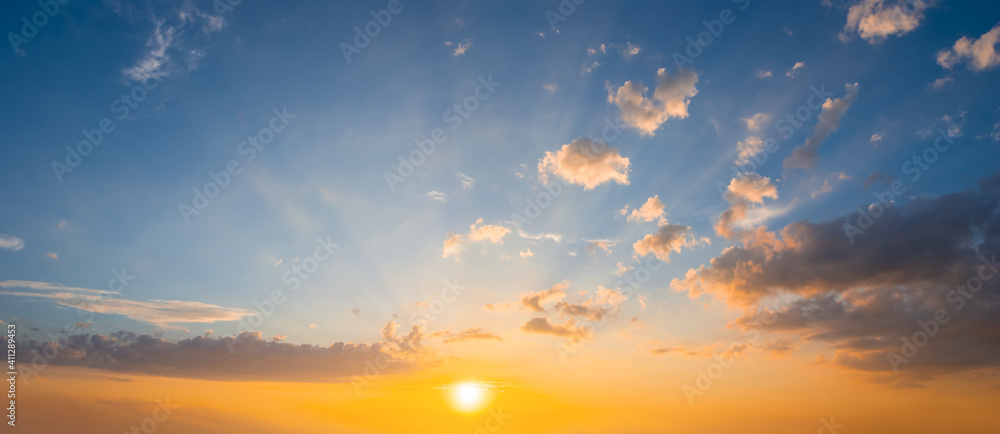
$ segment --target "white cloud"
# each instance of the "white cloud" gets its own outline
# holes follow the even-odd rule
[[[642,136],[651,136],[666,121],[671,118],[686,118],[688,114],[688,106],[691,98],[697,94],[696,84],[698,80],[697,74],[691,70],[681,70],[675,75],[671,76],[667,74],[666,69],[662,68],[657,71],[657,85],[652,95],[647,97],[648,88],[640,82],[634,84],[630,81],[625,82],[621,87],[616,90],[609,89],[608,101],[618,106],[621,111],[622,120],[626,125],[639,131]]]
[[[172,300],[156,300],[140,301],[115,298],[119,293],[112,291],[73,287],[43,282],[21,281],[9,281],[0,281],[0,288],[23,288],[31,291],[0,291],[4,295],[52,299],[58,305],[96,313],[121,315],[139,321],[150,323],[165,329],[183,329],[176,324],[196,322],[203,323],[238,320],[253,313],[243,309],[223,307],[199,302]]]
[[[12,235],[6,234],[0,234],[0,249],[4,249],[14,251],[18,251],[24,248],[25,244],[23,240],[18,237]]]
[[[447,201],[447,194],[437,191],[432,190],[423,195],[433,201],[444,203]]]
[[[534,253],[529,248],[524,251],[520,251],[519,253],[522,258],[534,257]]]
[[[838,35],[843,43],[849,42],[852,33],[858,33],[861,38],[872,44],[876,44],[885,40],[890,36],[901,36],[914,30],[919,26],[924,17],[923,12],[929,4],[920,0],[911,0],[892,2],[881,0],[860,0],[849,7],[846,21],[843,31]]]
[[[587,190],[595,188],[599,184],[613,181],[619,184],[628,185],[629,159],[620,155],[616,149],[598,141],[593,141],[587,138],[578,138],[555,152],[546,152],[545,156],[539,160],[538,167],[539,177],[542,182],[548,183],[550,174],[555,175],[572,184],[582,185]]]
[[[807,64],[803,61],[799,62],[796,62],[790,70],[786,72],[786,77],[794,77],[798,75],[800,69],[804,68]]]
[[[546,83],[548,84],[543,84],[542,88],[551,93],[554,93],[558,88],[557,84],[553,83]]]
[[[882,142],[883,138],[882,134],[876,133],[870,137],[870,143],[877,144]]]
[[[144,82],[151,79],[158,80],[177,73],[186,73],[196,69],[200,60],[206,55],[202,47],[210,44],[209,36],[220,31],[225,25],[225,20],[220,16],[201,11],[190,2],[185,2],[177,11],[163,18],[154,18],[155,25],[151,34],[146,43],[146,50],[134,64],[123,69],[122,74],[127,80],[135,82]]]
[[[758,77],[756,78],[768,78],[773,76],[772,72],[768,70],[763,70],[758,72],[757,72],[756,76]]]
[[[475,181],[474,179],[463,173],[459,172],[455,174],[459,180],[461,184],[463,189],[469,189],[473,188]]]
[[[975,71],[981,71],[992,68],[1000,64],[1000,55],[995,48],[1000,39],[1000,24],[998,24],[978,39],[963,37],[955,42],[953,48],[940,50],[937,54],[937,63],[947,69],[951,69],[959,63],[966,62],[967,67]]]

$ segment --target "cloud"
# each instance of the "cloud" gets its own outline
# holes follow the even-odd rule
[[[878,133],[874,133],[870,138],[870,143],[876,144],[881,143],[883,139],[882,135]]]
[[[811,194],[812,199],[817,197],[817,196],[831,192],[833,188],[829,180],[824,180],[823,184],[818,190],[814,190]]]
[[[447,194],[437,191],[432,190],[427,192],[422,196],[429,198],[430,200],[442,203],[447,203]]]
[[[842,117],[857,98],[859,85],[855,83],[845,85],[846,96],[836,99],[829,98],[824,102],[815,127],[813,137],[807,139],[805,144],[795,148],[790,156],[785,159],[783,164],[785,168],[797,168],[809,170],[813,168],[818,160],[817,151],[820,145],[831,133],[839,128]]]
[[[930,86],[934,89],[940,89],[944,87],[948,83],[949,83],[955,80],[952,76],[947,76],[936,79],[932,82]]]
[[[172,300],[156,300],[140,301],[115,298],[119,293],[112,291],[70,287],[43,282],[17,281],[0,281],[0,288],[16,288],[27,289],[32,291],[0,291],[3,295],[50,299],[58,305],[96,313],[121,315],[137,321],[150,323],[165,329],[183,329],[177,324],[194,322],[205,323],[239,320],[254,313],[243,309],[223,307],[199,302]]]
[[[522,331],[529,333],[547,334],[562,337],[570,338],[574,342],[589,338],[593,333],[590,329],[584,326],[577,326],[575,319],[571,318],[562,324],[554,324],[549,322],[548,318],[542,317],[537,317],[530,320],[521,327]]]
[[[731,239],[737,236],[741,232],[734,227],[740,225],[746,218],[752,204],[762,204],[764,198],[778,199],[776,188],[769,178],[761,176],[755,173],[747,173],[733,179],[727,188],[725,196],[730,205],[720,216],[715,227],[716,232],[723,237]]]
[[[929,4],[920,0],[912,0],[893,2],[887,2],[883,0],[861,0],[850,6],[848,10],[847,19],[843,31],[838,35],[842,42],[847,43],[853,33],[858,33],[860,37],[870,44],[877,44],[882,42],[890,36],[901,36],[914,30],[919,26],[924,17],[923,12]]]
[[[738,165],[745,165],[749,163],[753,157],[765,151],[764,146],[764,141],[759,137],[755,136],[751,136],[737,143],[737,148],[738,154],[735,163]]]
[[[746,124],[748,130],[753,131],[758,131],[762,128],[764,124],[770,121],[770,116],[764,113],[758,113],[748,118],[743,119]]]
[[[633,266],[627,266],[622,263],[623,262],[618,262],[617,261],[615,274],[619,276],[623,275],[634,268]]]
[[[25,244],[23,240],[18,237],[12,235],[6,234],[0,234],[0,249],[4,249],[14,251],[18,251],[24,248]]]
[[[474,185],[475,181],[474,179],[463,173],[459,172],[455,174],[459,180],[461,184],[463,189],[472,189]]]
[[[53,260],[58,260],[59,257],[58,254],[57,254],[53,252],[47,252],[46,255],[49,258]]]
[[[542,86],[547,92],[554,93],[558,88],[557,84],[553,83],[547,83]]]
[[[771,71],[767,70],[765,70],[757,72],[756,77],[759,78],[769,78],[773,75]]]
[[[609,89],[608,101],[618,106],[621,112],[622,121],[628,126],[638,130],[642,136],[651,136],[663,123],[671,118],[686,118],[688,114],[688,106],[691,98],[697,94],[696,84],[698,80],[697,74],[691,70],[682,70],[672,76],[668,75],[665,68],[660,68],[657,73],[657,85],[651,97],[646,96],[648,89],[640,82],[634,84],[630,81],[626,81],[621,87],[613,91]]]
[[[808,297],[831,292],[840,294],[850,291],[910,287],[944,291],[974,276],[980,263],[979,252],[1000,252],[1000,216],[995,211],[1000,203],[1000,175],[980,183],[982,192],[969,192],[950,194],[934,199],[914,199],[904,205],[883,206],[885,212],[862,234],[847,235],[845,224],[858,225],[859,214],[855,212],[833,220],[817,223],[805,221],[788,224],[777,234],[744,239],[743,245],[729,248],[707,266],[689,270],[683,279],[673,279],[671,286],[676,292],[687,292],[693,299],[707,294],[726,300],[731,304],[746,306],[756,303],[763,298],[785,292]],[[935,227],[934,232],[926,232],[925,227]]]
[[[467,238],[471,241],[488,241],[492,243],[502,243],[502,238],[511,232],[509,228],[497,225],[482,225],[483,221],[481,217],[472,225],[470,225],[470,232]]]
[[[501,341],[504,339],[497,335],[491,333],[479,327],[472,328],[469,328],[457,334],[454,334],[447,331],[436,333],[434,334],[445,338],[443,342],[448,343],[460,342],[474,340],[492,340]]]
[[[600,248],[609,256],[612,252],[611,247],[613,247],[618,243],[611,240],[606,239],[602,239],[592,240],[582,239],[588,243],[586,247],[589,253],[596,253],[596,249]]]
[[[593,141],[588,138],[578,138],[555,152],[548,151],[538,162],[539,179],[544,183],[548,183],[550,174],[555,175],[569,183],[584,186],[584,190],[590,190],[603,183],[613,181],[619,184],[628,185],[629,159],[621,156],[615,148],[611,147],[600,141]]]
[[[965,62],[967,67],[975,71],[981,71],[990,69],[1000,64],[1000,55],[995,48],[1000,39],[1000,24],[997,25],[977,39],[971,39],[964,37],[956,41],[952,48],[940,50],[937,54],[937,63],[948,70],[960,63]]]
[[[786,72],[786,77],[792,78],[798,75],[800,69],[805,67],[806,65],[807,64],[803,61],[799,61],[801,62],[796,62],[791,69]]]
[[[452,53],[453,56],[460,56],[464,55],[469,48],[474,44],[470,39],[467,38],[457,43],[447,42],[446,41],[446,45],[455,45],[456,47]]]
[[[210,45],[212,34],[220,31],[225,25],[225,20],[220,16],[201,11],[191,2],[186,2],[178,9],[166,14],[161,18],[154,18],[154,28],[146,43],[146,50],[134,64],[123,69],[122,74],[126,80],[134,82],[145,82],[151,79],[160,80],[172,75],[188,73],[198,68],[199,63],[206,53],[203,47]]]
[[[665,224],[659,227],[658,233],[647,235],[633,244],[633,248],[636,254],[640,256],[651,254],[660,260],[669,263],[669,254],[672,252],[680,252],[682,248],[696,245],[698,242],[692,234],[690,227],[682,225],[670,224]]]
[[[659,219],[664,225],[666,222],[664,218],[665,213],[664,209],[665,207],[663,203],[658,197],[658,195],[649,198],[641,207],[632,210],[630,215],[627,217],[627,221],[631,221],[640,222],[638,221],[650,222]]]
[[[450,256],[457,256],[461,254],[464,248],[463,241],[461,235],[449,233],[446,239],[443,243],[443,249],[442,258],[446,258]]]
[[[531,234],[519,228],[518,229],[518,235],[524,238],[534,240],[544,240],[546,239],[551,240],[557,243],[561,242],[562,238],[560,234],[551,233],[547,233]]]
[[[156,337],[121,331],[106,335],[76,334],[58,342],[25,341],[22,361],[28,363],[32,351],[55,355],[47,359],[48,363],[151,375],[217,380],[243,381],[347,382],[351,376],[364,372],[366,362],[385,359],[390,362],[384,373],[398,374],[412,371],[416,366],[415,358],[408,355],[420,350],[419,332],[373,344],[338,342],[328,346],[285,343],[280,339],[269,341],[261,338],[261,332],[244,332],[240,336],[215,338],[202,336],[176,341],[170,341]],[[407,350],[395,342],[406,342]]]
[[[546,308],[543,307],[543,303],[558,301],[565,297],[565,291],[569,286],[569,282],[563,281],[548,289],[528,294],[521,298],[522,305],[530,310],[538,312],[546,312]]]
[[[360,316],[360,309],[357,307],[354,308],[349,311],[349,312],[351,315],[357,317],[359,314]]]
[[[522,258],[534,257],[534,253],[529,248],[525,250],[527,251],[520,251],[519,253]]]

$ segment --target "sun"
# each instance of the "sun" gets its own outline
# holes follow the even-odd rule
[[[490,397],[491,393],[488,387],[482,384],[474,382],[466,382],[453,385],[450,389],[452,403],[455,409],[462,412],[473,412],[482,409],[486,404]]]

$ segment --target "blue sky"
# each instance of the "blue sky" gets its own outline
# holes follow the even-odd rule
[[[688,227],[689,240],[621,308],[617,328],[635,316],[650,326],[646,337],[677,341],[719,338],[733,313],[722,303],[672,290],[671,283],[739,242],[716,233],[716,220],[730,206],[717,187],[730,185],[739,144],[753,137],[776,139],[779,147],[756,172],[772,184],[777,195],[752,204],[760,223],[776,230],[796,221],[829,221],[875,201],[865,181],[876,172],[907,181],[907,200],[966,190],[993,174],[1000,151],[1000,88],[989,52],[981,69],[967,56],[952,64],[938,60],[962,38],[980,39],[1000,22],[1000,7],[987,2],[919,4],[912,28],[897,21],[885,35],[867,37],[847,20],[852,3],[786,2],[714,2],[584,3],[553,27],[545,15],[557,2],[402,2],[402,11],[348,63],[339,47],[387,3],[245,2],[219,17],[209,2],[186,2],[181,6],[107,1],[100,4],[69,2],[18,51],[9,48],[2,56],[2,152],[0,232],[24,246],[0,249],[0,282],[28,281],[100,290],[122,268],[135,277],[115,299],[194,301],[214,306],[198,321],[183,321],[184,306],[161,314],[179,316],[159,323],[139,320],[133,306],[93,318],[90,331],[104,333],[122,329],[183,339],[213,329],[216,335],[234,335],[240,318],[275,289],[286,290],[287,299],[257,330],[298,343],[378,340],[381,326],[391,320],[408,329],[417,305],[438,297],[445,280],[456,279],[470,288],[426,332],[481,327],[502,336],[520,332],[521,315],[484,312],[483,304],[516,302],[520,295],[570,281],[571,293],[615,287],[617,263],[632,267],[644,261],[632,244],[657,231],[659,218]],[[638,97],[649,105],[663,67],[667,77],[693,73],[695,92],[666,98],[684,109],[667,109],[650,131],[627,125],[610,147],[628,161],[627,184],[601,179],[593,189],[563,180],[562,192],[525,231],[527,235],[557,234],[559,240],[521,237],[510,217],[545,189],[538,161],[581,138],[599,139],[607,121],[639,116],[612,99],[628,83],[649,88]],[[856,82],[858,91],[819,146],[816,165],[804,171],[781,163],[815,133],[818,109],[788,139],[781,139],[773,123],[807,102],[812,87],[822,87],[840,100]],[[78,314],[45,297],[0,294],[0,318],[17,318],[23,329],[58,330]],[[186,222],[178,208],[232,160],[242,169],[205,209]],[[384,175],[438,127],[448,136],[405,181],[390,189]],[[115,129],[60,182],[51,167],[106,117]],[[933,144],[935,127],[949,131],[955,144],[914,182],[903,172],[903,164]],[[736,18],[680,72],[673,59],[725,8]],[[297,291],[289,291],[283,275],[314,253],[319,238],[340,244]],[[475,92],[483,77],[501,83],[456,130],[442,115]],[[295,116],[250,162],[239,144],[269,125],[276,109]],[[150,77],[159,84],[122,120],[112,104]],[[20,18],[41,10],[33,1],[4,4],[5,30],[20,32]],[[638,208],[657,195],[664,212],[648,221],[630,222],[618,210]],[[511,231],[494,242],[470,240],[470,225]],[[463,252],[445,257],[442,245],[451,233],[464,237]],[[763,113],[758,131],[749,128],[746,119]],[[610,250],[586,248],[593,240],[605,240]]]

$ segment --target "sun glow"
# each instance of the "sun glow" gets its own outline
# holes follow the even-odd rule
[[[491,394],[487,387],[481,384],[473,382],[467,382],[454,385],[450,388],[451,394],[451,400],[455,409],[462,412],[473,412],[482,409],[488,401]]]

